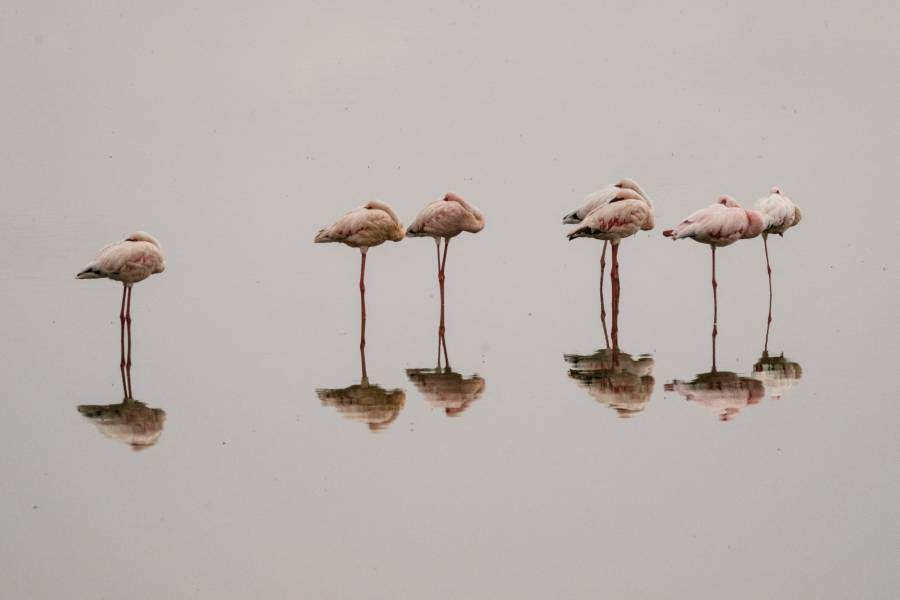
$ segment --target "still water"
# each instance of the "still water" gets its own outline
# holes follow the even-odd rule
[[[882,195],[851,196],[861,182],[883,190],[897,152],[889,130],[897,82],[878,74],[896,44],[870,33],[890,20],[847,10],[840,49],[826,26],[779,5],[761,17],[721,13],[649,15],[524,11],[519,34],[494,12],[403,13],[423,27],[401,27],[377,10],[245,13],[210,20],[202,12],[78,14],[24,9],[5,23],[3,66],[19,93],[3,98],[5,180],[0,227],[0,373],[5,386],[0,421],[0,596],[7,598],[857,598],[894,598],[898,587],[897,352],[897,203]],[[422,206],[451,188],[475,203],[487,217],[485,231],[453,240],[447,263],[447,331],[441,344],[433,242],[419,238],[373,248],[368,254],[365,374],[359,350],[358,251],[311,243],[316,230],[373,196],[389,201],[407,224]],[[623,242],[618,354],[609,352],[600,318],[598,241],[566,241],[561,219],[588,192],[623,175],[636,178],[656,202],[657,229]],[[709,249],[693,242],[665,240],[659,232],[724,192],[750,203],[776,184],[804,210],[800,226],[770,241],[775,291],[771,330],[762,241],[749,240],[718,251],[718,334],[713,357]],[[73,278],[99,247],[139,228],[160,238],[169,268],[134,288],[134,400],[124,403],[119,368],[119,285]],[[602,60],[582,42],[602,33],[621,49],[629,37],[616,23],[638,22],[668,50]],[[652,78],[674,90],[665,100],[604,94],[606,80],[635,91]],[[745,37],[738,21],[776,36],[789,61]],[[833,88],[835,69],[850,89],[868,89],[866,110],[856,110]],[[724,52],[710,57],[691,31]],[[567,41],[534,47],[546,34]],[[433,42],[462,39],[452,50]]]

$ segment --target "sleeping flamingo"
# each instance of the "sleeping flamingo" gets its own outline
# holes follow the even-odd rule
[[[639,192],[629,188],[617,188],[610,200],[594,209],[583,218],[579,227],[567,235],[569,240],[584,237],[589,237],[611,242],[612,246],[612,268],[611,273],[613,301],[613,323],[612,330],[613,346],[617,347],[618,300],[620,293],[620,283],[618,263],[618,247],[622,239],[633,235],[641,230],[651,230],[654,226],[654,213],[652,203]]]
[[[636,181],[627,178],[623,178],[615,184],[610,184],[599,190],[587,195],[579,208],[564,216],[562,224],[579,224],[593,211],[610,203],[621,189],[629,189],[637,193],[653,208],[652,202]],[[601,256],[600,291],[601,315],[601,322],[603,327],[607,348],[610,346],[606,328],[606,317],[604,293],[603,289],[606,260],[606,256],[608,241],[604,240]]]
[[[422,209],[408,228],[406,233],[406,237],[432,237],[436,242],[438,268],[437,268],[440,296],[440,315],[439,334],[443,335],[445,328],[444,286],[447,251],[450,239],[463,232],[478,233],[485,227],[485,218],[480,211],[457,194],[448,191],[442,199],[432,202]],[[443,259],[441,258],[440,239],[444,239]]]
[[[132,398],[130,371],[132,363],[131,308],[132,286],[153,274],[162,273],[165,269],[165,260],[158,241],[148,233],[138,231],[123,240],[108,245],[101,249],[94,260],[75,276],[79,279],[88,279],[107,278],[124,283],[120,313],[120,370],[126,399]],[[127,327],[127,358],[125,348],[125,337]]]
[[[767,217],[767,225],[762,234],[767,267],[769,290],[769,319],[771,323],[772,301],[772,269],[770,264],[767,246],[768,234],[773,233],[781,236],[790,228],[798,224],[801,219],[801,212],[791,199],[781,193],[779,187],[772,187],[768,196],[758,199],[753,208]]]
[[[664,230],[663,235],[672,239],[691,238],[698,242],[710,245],[712,254],[712,285],[714,301],[714,312],[713,327],[714,345],[717,331],[717,284],[715,276],[715,253],[717,247],[727,246],[741,239],[748,239],[758,236],[766,228],[767,218],[757,211],[743,208],[731,196],[721,196],[716,203],[706,208],[696,211],[672,229]]]
[[[365,286],[364,281],[367,251],[371,247],[377,246],[389,240],[397,242],[402,240],[404,236],[403,227],[393,209],[386,203],[375,200],[349,212],[340,218],[332,225],[319,231],[314,239],[314,243],[342,243],[354,248],[359,248],[361,253],[361,267],[359,284],[361,307],[361,330],[360,349],[362,355],[365,345],[366,312],[365,307]]]

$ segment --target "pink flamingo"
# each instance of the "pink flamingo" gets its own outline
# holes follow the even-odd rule
[[[342,243],[354,248],[359,248],[361,253],[361,267],[359,284],[361,307],[361,332],[360,347],[363,364],[363,377],[365,377],[365,360],[364,356],[366,316],[365,303],[365,286],[364,281],[367,251],[371,247],[377,246],[389,240],[396,242],[401,241],[404,236],[403,227],[391,206],[384,202],[373,200],[362,206],[347,213],[330,226],[319,231],[314,239],[314,243]]]
[[[478,233],[485,227],[485,218],[480,211],[457,194],[448,192],[442,199],[432,202],[420,211],[406,232],[406,237],[431,237],[435,240],[437,252],[437,270],[440,294],[440,310],[439,339],[443,339],[445,324],[444,288],[447,253],[450,239],[463,232]],[[440,239],[444,239],[443,259],[441,258]]]
[[[715,276],[716,265],[715,256],[716,248],[727,246],[741,239],[748,239],[758,236],[765,229],[767,220],[762,214],[754,210],[744,209],[731,196],[721,196],[717,203],[693,213],[675,227],[664,231],[663,235],[672,239],[691,238],[698,242],[710,245],[712,254],[712,284],[714,303],[713,345],[715,349],[715,336],[717,332],[717,284]]]
[[[90,279],[107,278],[124,283],[120,315],[120,370],[126,399],[132,397],[130,370],[132,363],[131,306],[132,286],[154,274],[161,273],[165,270],[165,260],[158,241],[150,234],[143,232],[135,232],[123,240],[108,245],[101,249],[94,260],[75,276],[79,279]],[[125,348],[125,336],[127,326],[127,359]]]
[[[580,226],[568,234],[568,240],[584,237],[589,237],[603,240],[612,244],[612,268],[611,273],[613,300],[613,319],[612,336],[614,349],[618,348],[618,309],[620,293],[620,282],[618,262],[618,250],[620,241],[642,230],[651,230],[654,226],[654,213],[652,204],[643,194],[629,188],[617,188],[612,199],[591,211],[582,221]],[[602,272],[601,274],[601,291],[602,289]],[[603,258],[601,258],[601,268],[603,264]]]
[[[767,220],[767,225],[762,234],[767,267],[769,290],[769,323],[772,319],[772,270],[770,263],[767,246],[767,238],[770,233],[778,234],[783,237],[784,232],[799,223],[801,219],[801,212],[791,199],[783,195],[778,187],[772,187],[768,196],[759,199],[754,205],[754,209],[764,215]]]
[[[612,202],[620,190],[629,189],[637,193],[653,208],[650,198],[634,180],[623,178],[615,184],[610,184],[599,190],[587,195],[579,208],[564,216],[562,224],[579,224],[593,211]],[[607,347],[609,347],[609,341],[606,328],[606,316],[603,286],[606,262],[606,256],[608,241],[604,240],[601,256],[600,292],[601,314],[601,320]]]

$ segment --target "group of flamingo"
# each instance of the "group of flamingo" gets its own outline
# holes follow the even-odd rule
[[[485,218],[479,210],[457,194],[447,193],[440,199],[425,206],[405,230],[392,206],[375,200],[347,213],[330,226],[320,230],[313,240],[317,243],[341,243],[360,250],[361,262],[359,283],[361,311],[360,345],[363,375],[365,380],[365,269],[368,249],[388,241],[400,241],[406,237],[431,237],[437,245],[437,274],[440,296],[439,351],[442,343],[446,359],[444,290],[447,255],[450,240],[464,232],[477,233],[485,227]],[[753,209],[744,209],[731,196],[721,196],[716,203],[693,213],[673,228],[664,231],[663,235],[674,240],[688,238],[710,245],[712,254],[713,332],[715,337],[717,322],[716,248],[730,245],[737,241],[762,235],[769,281],[769,301],[771,321],[772,284],[767,239],[769,234],[782,234],[801,220],[800,209],[774,186],[768,195],[758,200]],[[587,196],[581,206],[564,217],[563,223],[579,225],[568,234],[568,239],[593,238],[604,241],[601,257],[601,310],[605,329],[605,310],[602,296],[607,244],[612,244],[612,267],[611,272],[613,317],[612,336],[614,349],[618,348],[618,301],[620,296],[619,245],[623,239],[654,228],[654,204],[635,180],[623,179]],[[165,261],[159,242],[150,234],[137,232],[101,249],[94,260],[76,275],[80,279],[106,278],[121,282],[123,289],[120,311],[120,369],[126,398],[133,398],[130,376],[132,342],[131,335],[132,285],[165,270]]]
[[[712,281],[714,313],[713,322],[716,331],[717,315],[716,248],[730,245],[737,241],[762,235],[769,283],[770,319],[772,294],[771,269],[767,244],[768,235],[773,233],[783,235],[786,230],[799,223],[801,216],[799,208],[777,187],[773,187],[767,196],[759,199],[751,210],[744,208],[730,196],[722,196],[712,205],[694,212],[673,228],[664,231],[663,235],[674,240],[690,238],[698,242],[710,245],[712,256]],[[604,311],[602,297],[607,244],[612,244],[612,268],[611,272],[613,316],[612,343],[617,344],[617,314],[620,291],[620,278],[618,264],[618,246],[622,240],[642,230],[654,229],[654,206],[649,197],[634,180],[623,179],[587,196],[580,207],[563,218],[563,224],[579,224],[568,236],[569,240],[584,237],[596,238],[604,241],[601,257],[601,310]],[[605,313],[602,317],[605,327]]]
[[[343,215],[332,225],[320,230],[314,239],[314,243],[341,243],[361,250],[361,264],[359,285],[361,309],[361,326],[360,347],[365,378],[365,365],[364,358],[366,317],[365,302],[365,268],[368,249],[388,241],[398,242],[407,237],[432,237],[436,243],[437,259],[437,273],[440,299],[439,346],[443,343],[446,356],[445,327],[445,278],[447,255],[450,240],[464,232],[477,233],[485,227],[485,220],[482,212],[458,195],[451,192],[446,194],[439,200],[430,203],[422,209],[408,228],[404,229],[394,209],[385,202],[372,201]],[[442,257],[441,242],[443,238],[444,244]]]

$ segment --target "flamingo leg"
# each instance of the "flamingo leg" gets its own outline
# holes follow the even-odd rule
[[[128,386],[126,379],[126,372],[125,368],[126,364],[125,353],[125,314],[128,286],[123,283],[123,291],[120,312],[120,372],[122,381],[124,397],[126,400],[129,396]]]
[[[440,314],[439,335],[443,337],[445,330],[445,288],[444,284],[445,280],[445,271],[447,259],[447,254],[450,238],[444,238],[444,248],[443,259],[440,265],[439,272],[440,302]]]
[[[606,256],[608,241],[604,240],[600,264],[600,292],[601,314],[601,321],[605,340],[606,348],[609,349],[609,339],[606,321],[606,313],[604,293],[604,278],[606,263]]]
[[[769,313],[768,320],[771,324],[772,318],[772,303],[773,299],[772,276],[772,270],[769,257],[767,245],[767,240],[768,234],[763,234],[764,249],[765,253],[767,269],[769,292]]]
[[[716,372],[716,348],[717,326],[717,283],[715,274],[716,270],[716,263],[715,259],[716,255],[716,246],[712,245],[711,247],[712,257],[712,285],[714,304],[714,313],[712,335],[712,348],[713,352],[712,363],[712,371]]]
[[[440,341],[443,346],[445,368],[449,371],[451,368],[449,362],[448,352],[447,351],[446,338],[445,334],[440,336]]]
[[[132,338],[131,325],[132,321],[131,312],[131,303],[133,290],[132,286],[127,286],[127,300],[125,320],[127,331],[127,355],[126,359],[127,393],[128,398],[133,398],[133,392],[131,378],[132,356]]]
[[[612,241],[612,266],[611,270],[612,292],[612,334],[611,334],[614,353],[618,351],[618,327],[619,305],[620,284],[618,258],[619,245],[617,241]]]
[[[365,271],[367,252],[367,247],[361,250],[361,265],[359,285],[361,313],[360,346],[360,350],[362,374],[363,379],[367,381],[367,376],[365,354],[365,347],[366,343],[365,339],[366,321],[365,294]]]

